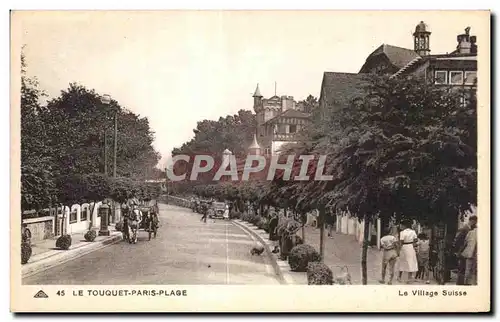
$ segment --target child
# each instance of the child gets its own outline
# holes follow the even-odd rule
[[[394,276],[394,271],[396,260],[399,255],[398,244],[398,240],[395,236],[391,234],[391,229],[386,229],[385,236],[381,238],[381,246],[383,251],[382,268],[382,274],[380,282],[381,284],[385,284],[386,269],[389,267],[389,280],[387,284],[391,286]]]
[[[426,284],[430,284],[429,275],[429,260],[430,254],[429,249],[429,238],[425,233],[421,233],[418,235],[417,250],[418,271],[416,277],[417,278],[426,279]]]

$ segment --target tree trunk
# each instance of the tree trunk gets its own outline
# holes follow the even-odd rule
[[[363,285],[367,285],[367,254],[368,246],[370,241],[369,238],[369,234],[370,222],[369,218],[366,214],[363,216],[364,226],[363,236],[362,251],[361,261],[362,271],[362,283]]]
[[[93,220],[93,213],[95,208],[96,202],[93,202],[93,203],[89,216],[90,216],[89,223],[89,230],[92,230],[93,228],[94,223]]]
[[[318,226],[320,229],[320,255],[323,260],[324,256],[324,226],[325,208],[323,207],[321,207],[319,211],[318,222]]]
[[[287,208],[285,205],[284,212],[284,216],[287,217]]]

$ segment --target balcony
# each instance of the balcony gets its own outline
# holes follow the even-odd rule
[[[276,133],[272,135],[272,140],[275,141],[292,141],[296,140],[296,137],[297,133]]]

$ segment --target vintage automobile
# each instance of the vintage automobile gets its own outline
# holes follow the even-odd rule
[[[212,202],[209,209],[209,218],[224,218],[224,213],[226,210],[226,203],[224,202]]]

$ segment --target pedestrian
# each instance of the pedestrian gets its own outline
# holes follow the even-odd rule
[[[207,222],[208,208],[208,204],[207,206],[206,202],[202,202],[200,206],[201,210],[202,216],[200,220],[201,222],[202,220],[205,224]]]
[[[420,233],[417,237],[418,237],[417,246],[417,253],[418,271],[415,277],[416,279],[420,278],[426,280],[426,284],[430,284],[429,275],[429,269],[430,249],[429,240],[428,236],[424,233]]]
[[[229,220],[229,206],[226,202],[225,206],[225,210],[223,214],[223,219],[225,220]]]
[[[399,268],[401,276],[404,271],[408,274],[407,284],[411,283],[413,278],[413,274],[418,271],[418,265],[416,253],[415,248],[417,240],[417,235],[415,231],[411,228],[412,222],[405,219],[401,225],[402,230],[400,234],[400,247]]]
[[[397,235],[397,228],[395,234],[391,233],[395,230],[390,228],[388,228],[381,240],[381,246],[383,251],[382,266],[381,280],[379,281],[381,284],[385,284],[386,271],[389,267],[389,276],[388,285],[392,285],[393,280],[395,271],[395,264],[399,254],[398,244],[398,240],[395,235]]]
[[[465,249],[467,236],[471,229],[477,225],[477,216],[474,215],[470,217],[468,221],[458,232],[455,238],[453,245],[455,255],[457,258],[457,264],[458,268],[456,285],[465,285],[466,262],[467,262],[466,258],[461,255]]]
[[[477,216],[470,225],[470,229],[466,236],[464,246],[460,256],[465,261],[464,280],[464,285],[477,285]]]
[[[271,214],[271,218],[269,224],[269,240],[272,241],[274,247],[272,252],[276,254],[279,250],[278,241],[279,239],[277,235],[277,228],[279,220],[279,219],[277,215],[274,211]]]
[[[333,238],[333,228],[334,230],[333,221],[333,216],[331,213],[327,213],[325,217],[326,224],[328,232],[328,234],[327,234],[329,238]]]

